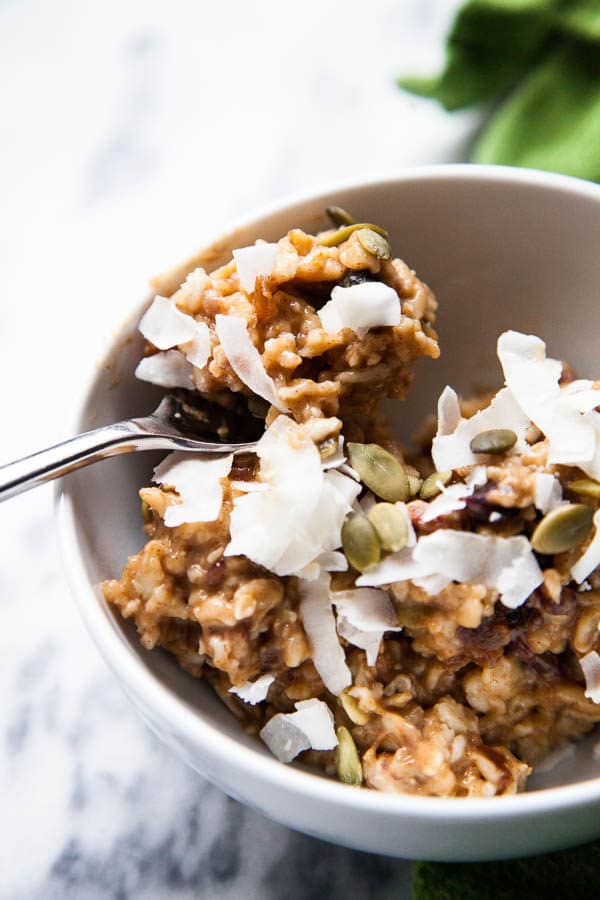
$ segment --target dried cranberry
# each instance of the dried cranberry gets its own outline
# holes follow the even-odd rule
[[[351,271],[338,283],[343,287],[349,287],[367,282],[376,280],[378,277],[368,270],[363,270]]]
[[[494,516],[497,522],[506,520],[512,518],[518,514],[519,510],[514,508],[508,508],[489,502],[488,498],[489,494],[492,490],[496,489],[497,485],[493,482],[488,481],[485,485],[475,489],[472,495],[466,498],[466,507],[469,517],[477,522],[482,522],[489,523],[491,514],[494,513],[501,517]]]

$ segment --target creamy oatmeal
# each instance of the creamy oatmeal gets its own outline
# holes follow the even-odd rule
[[[166,648],[192,676],[207,678],[233,713],[285,763],[296,758],[344,781],[381,790],[440,796],[493,796],[522,790],[534,764],[588,732],[600,718],[600,449],[600,384],[575,378],[561,363],[547,358],[541,339],[511,331],[498,338],[498,358],[506,386],[495,394],[461,400],[449,386],[441,393],[436,417],[423,425],[416,450],[406,453],[390,434],[378,408],[383,398],[405,398],[418,357],[438,357],[434,294],[391,251],[383,228],[353,223],[342,210],[331,211],[336,227],[313,236],[295,228],[279,241],[235,250],[231,262],[210,273],[195,268],[171,297],[157,297],[139,324],[148,346],[137,376],[176,392],[185,408],[194,411],[199,397],[220,412],[242,407],[263,433],[254,451],[210,458],[194,454],[172,453],[155,469],[152,485],[140,491],[147,544],[128,561],[119,580],[104,582],[105,597],[127,618],[133,618],[145,649]]]

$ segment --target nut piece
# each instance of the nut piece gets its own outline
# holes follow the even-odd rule
[[[357,786],[361,785],[363,781],[362,767],[359,755],[353,739],[347,728],[343,726],[339,726],[336,730],[338,742],[335,752],[336,769],[339,780],[345,783]]]
[[[381,549],[377,533],[367,518],[363,515],[354,513],[346,519],[342,529],[342,547],[350,565],[359,572],[364,572],[373,567],[380,561]]]
[[[411,496],[407,474],[403,466],[393,455],[377,444],[363,444],[350,442],[347,446],[348,454],[351,465],[359,475],[363,483],[377,496],[389,502],[406,501]]]
[[[347,241],[353,232],[362,229],[369,229],[386,238],[388,233],[379,226],[369,223],[355,223],[341,228],[334,232],[329,233],[319,238],[319,243],[324,246],[333,247]]]
[[[384,260],[388,260],[392,258],[391,249],[389,244],[385,237],[370,228],[365,228],[358,231],[358,239],[364,250],[379,259]]]
[[[588,497],[596,499],[600,499],[600,483],[597,482],[590,479],[582,479],[567,483],[570,490],[582,496]]]
[[[355,224],[355,220],[351,214],[341,207],[337,206],[330,206],[325,209],[327,215],[335,227],[339,228],[341,227]]]
[[[539,523],[533,533],[531,540],[531,544],[534,550],[540,553],[547,554],[561,553],[571,549],[584,541],[592,529],[593,521],[593,510],[588,506],[581,504],[569,504],[557,508],[548,513]]]
[[[398,507],[391,503],[383,502],[374,505],[368,513],[368,518],[377,533],[381,546],[384,550],[396,552],[404,548],[408,542],[409,531],[406,517]]]
[[[360,709],[359,704],[356,698],[347,693],[347,691],[343,691],[338,698],[348,718],[355,724],[360,726],[364,725],[369,721],[370,717]]]
[[[424,500],[428,500],[438,495],[441,491],[441,486],[447,486],[452,477],[452,471],[445,471],[443,472],[434,472],[424,480],[421,486],[419,494],[420,498]]]
[[[517,443],[517,436],[515,432],[509,429],[491,429],[475,435],[470,443],[470,448],[473,453],[497,454],[501,454],[512,448]]]

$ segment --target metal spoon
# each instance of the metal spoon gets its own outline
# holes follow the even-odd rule
[[[141,450],[174,450],[221,454],[254,449],[257,442],[241,443],[213,443],[187,436],[172,424],[176,404],[172,397],[166,396],[150,416],[131,419],[100,427],[76,436],[56,445],[0,467],[0,501],[105,458]]]

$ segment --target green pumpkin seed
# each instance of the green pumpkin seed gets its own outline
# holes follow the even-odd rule
[[[509,429],[491,429],[478,434],[470,441],[470,448],[473,453],[500,454],[505,452],[513,447],[517,440],[517,434],[513,431]]]
[[[531,538],[531,545],[535,551],[545,554],[555,554],[564,552],[571,549],[584,541],[592,529],[593,519],[593,509],[583,504],[569,504],[557,508],[548,513],[538,524]]]
[[[418,495],[420,491],[423,482],[421,478],[408,474],[407,476],[408,480],[409,490],[410,497],[414,497]]]
[[[343,709],[350,720],[355,724],[361,726],[366,724],[369,720],[370,716],[362,711],[359,706],[357,699],[350,695],[345,690],[338,696]]]
[[[341,227],[355,224],[355,219],[344,208],[337,206],[330,206],[326,208],[326,214],[332,222],[334,226],[338,228]]]
[[[253,417],[261,419],[265,419],[270,408],[269,402],[256,395],[251,395],[248,399],[248,410]]]
[[[361,785],[363,781],[363,775],[361,761],[354,741],[348,729],[343,726],[339,726],[336,730],[336,734],[338,742],[335,752],[336,769],[339,780],[345,783],[357,786]]]
[[[359,572],[364,572],[373,567],[380,561],[381,548],[377,534],[370,522],[364,515],[355,513],[350,515],[346,520],[342,529],[342,547],[350,565]]]
[[[369,228],[365,228],[358,231],[358,239],[362,247],[370,254],[381,260],[390,260],[392,255],[390,246],[386,238]]]
[[[582,496],[588,497],[596,499],[600,499],[600,483],[597,482],[590,479],[582,479],[567,483],[570,490]]]
[[[382,548],[388,551],[397,552],[406,546],[409,535],[409,531],[406,517],[398,507],[390,503],[383,502],[375,504],[368,513],[368,518],[377,533]]]
[[[379,226],[369,223],[355,223],[341,228],[334,232],[325,235],[319,238],[319,243],[324,246],[334,247],[346,241],[355,231],[363,229],[369,229],[386,238],[388,233]]]
[[[393,455],[377,444],[348,443],[347,448],[350,464],[360,476],[362,482],[377,496],[389,502],[406,501],[410,496],[409,481],[404,467]]]
[[[434,472],[424,480],[421,486],[419,494],[420,498],[424,500],[429,500],[438,495],[441,491],[441,486],[447,486],[452,478],[452,471],[446,471],[444,472]]]

